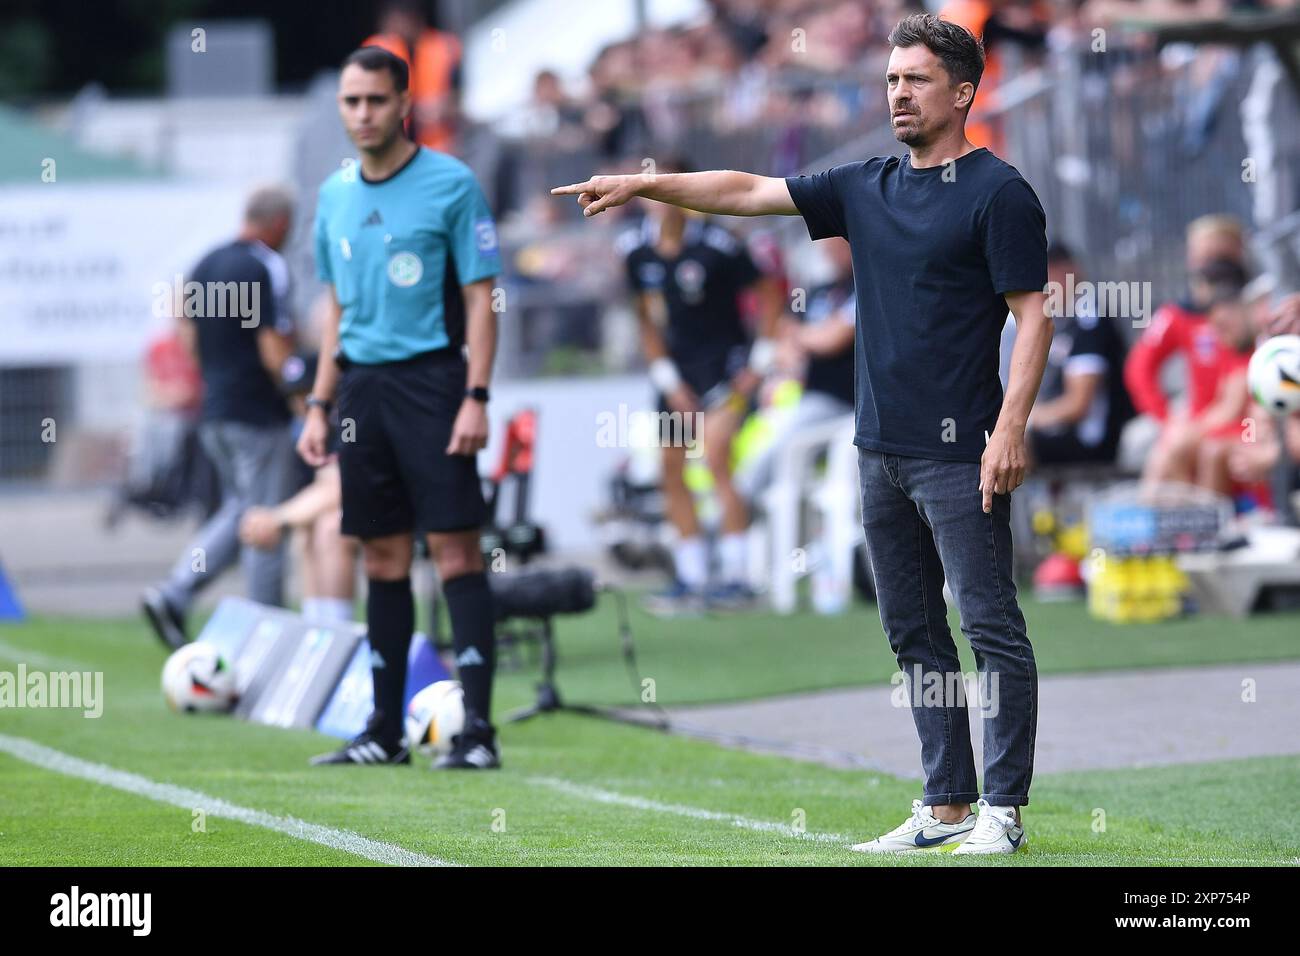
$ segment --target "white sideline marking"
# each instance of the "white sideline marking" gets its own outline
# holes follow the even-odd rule
[[[800,832],[790,825],[754,819],[735,814],[713,811],[685,805],[664,803],[646,798],[625,794],[551,777],[530,777],[528,782],[591,801],[703,820],[728,823],[738,828],[825,843],[850,845],[855,841],[842,834],[807,831]]]
[[[0,642],[0,658],[41,668],[66,671],[92,671],[97,669],[70,658],[54,656]]]
[[[76,757],[23,738],[0,734],[0,751],[45,769],[97,783],[187,810],[203,809],[207,814],[275,831],[301,840],[344,851],[375,862],[403,866],[452,866],[456,864],[368,838],[354,832],[332,828],[237,805],[195,790],[150,780],[139,775]]]
[[[552,777],[529,777],[528,783],[547,787],[579,798],[637,809],[683,816],[696,819],[730,823],[737,827],[758,832],[771,832],[790,837],[851,846],[857,840],[841,834],[812,832],[797,832],[791,826],[678,804],[669,804]],[[1258,859],[1219,858],[1215,857],[1194,857],[1183,860],[1184,864],[1255,866],[1261,865]],[[1096,862],[1092,855],[1084,854],[1080,865],[1113,865]],[[901,856],[921,860],[934,854],[920,852]],[[1286,862],[1300,866],[1300,857]],[[1139,861],[1151,865],[1166,865],[1159,862]],[[1035,853],[1042,854],[1041,848],[1036,848]]]

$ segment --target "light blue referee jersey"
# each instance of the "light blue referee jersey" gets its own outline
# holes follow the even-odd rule
[[[465,317],[461,286],[498,275],[501,267],[496,229],[484,196],[469,167],[454,157],[420,147],[407,163],[381,182],[366,181],[357,162],[330,175],[320,188],[315,225],[315,247],[319,277],[333,285],[341,308],[340,347],[349,360],[366,364],[396,361],[446,346],[462,346],[465,333]]]

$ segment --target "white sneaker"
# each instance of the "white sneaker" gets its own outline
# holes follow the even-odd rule
[[[975,814],[970,814],[959,823],[950,824],[939,821],[921,800],[912,800],[912,816],[897,828],[871,841],[853,846],[854,851],[870,853],[892,853],[922,850],[938,850],[945,846],[962,842],[975,828],[977,821]]]
[[[979,799],[978,804],[979,814],[974,830],[954,852],[958,854],[1011,854],[1025,846],[1027,842],[1024,826],[1016,822],[1016,807],[991,806],[985,799]]]

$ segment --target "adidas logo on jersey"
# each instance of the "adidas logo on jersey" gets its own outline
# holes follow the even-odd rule
[[[383,220],[379,211],[375,208],[362,223],[362,227],[374,225],[383,225]]]

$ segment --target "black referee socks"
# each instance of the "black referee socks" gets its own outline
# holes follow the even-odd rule
[[[367,610],[368,640],[370,645],[376,731],[386,745],[400,741],[403,735],[403,707],[409,648],[414,626],[414,603],[409,576],[399,580],[389,581],[369,579]]]
[[[471,716],[477,716],[486,722],[490,720],[491,691],[495,664],[495,623],[492,597],[485,572],[480,571],[459,576],[444,582],[442,588],[450,617],[458,678],[462,684],[468,725]]]

